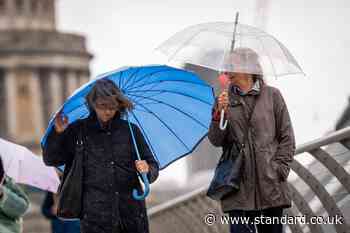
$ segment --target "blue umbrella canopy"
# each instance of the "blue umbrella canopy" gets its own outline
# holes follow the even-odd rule
[[[161,170],[173,162],[191,153],[199,143],[207,134],[211,118],[211,110],[215,100],[213,88],[193,73],[184,70],[162,65],[151,65],[153,66],[132,67],[128,67],[100,75],[96,79],[92,80],[75,91],[57,112],[61,111],[64,115],[68,116],[69,124],[77,120],[88,117],[89,111],[85,97],[98,79],[110,79],[119,87],[123,94],[133,102],[134,106],[134,110],[129,112],[124,117],[139,127],[154,157],[158,162]],[[41,143],[44,148],[49,133],[53,128],[55,115],[53,116],[43,137]]]

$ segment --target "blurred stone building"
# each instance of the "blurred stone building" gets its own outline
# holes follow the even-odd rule
[[[89,65],[93,56],[87,51],[85,37],[78,35],[59,32],[56,28],[55,0],[0,0],[0,128],[0,136],[25,145],[37,147],[51,115],[76,88],[89,80]]]

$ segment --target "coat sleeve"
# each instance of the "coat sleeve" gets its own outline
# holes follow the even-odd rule
[[[1,187],[3,195],[1,199],[0,200],[0,207],[1,211],[9,217],[13,219],[17,219],[21,217],[25,214],[28,209],[30,204],[28,196],[25,193],[17,184],[13,183],[11,179],[7,179],[6,184]]]
[[[280,176],[281,180],[285,181],[287,179],[290,169],[290,164],[292,163],[295,152],[295,140],[294,133],[289,113],[285,102],[279,90],[276,91],[274,98],[274,108],[276,131],[276,136],[278,143],[277,151],[273,159],[275,162],[275,168]]]
[[[46,144],[42,149],[43,153],[43,159],[44,163],[48,166],[59,166],[63,165],[72,161],[74,157],[75,144],[76,140],[75,129],[75,124],[74,124],[67,127],[64,132],[60,134],[56,133],[55,129],[52,129],[47,139]]]
[[[209,129],[208,134],[208,138],[212,145],[216,146],[217,147],[221,147],[224,145],[228,131],[229,127],[228,124],[225,130],[221,130],[219,127],[220,122],[216,119],[215,119],[214,115],[216,115],[217,111],[217,101],[216,99],[212,112],[212,118]]]
[[[135,136],[137,144],[141,158],[147,162],[149,166],[149,172],[147,175],[148,178],[150,183],[152,183],[158,178],[159,174],[159,165],[157,161],[155,159],[147,143],[146,142],[144,137],[139,128],[135,125],[134,128]]]

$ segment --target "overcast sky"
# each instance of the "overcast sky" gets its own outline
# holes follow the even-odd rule
[[[266,0],[221,0],[217,1],[209,0],[150,0],[146,1],[126,0],[110,1],[58,0],[57,7],[58,28],[63,31],[79,33],[87,36],[88,48],[95,56],[91,67],[93,76],[126,65],[165,63],[161,56],[155,55],[154,48],[176,32],[190,25],[212,21],[233,21],[235,12],[240,11],[240,19],[242,23],[263,26],[265,30],[273,35],[288,47],[306,73],[308,77],[301,77],[281,78],[271,84],[280,87],[287,101],[296,132],[298,145],[321,135],[333,128],[336,120],[345,107],[350,91],[350,81],[347,73],[348,61],[350,35],[348,31],[350,1],[344,0],[327,1],[313,0],[298,0],[288,1]],[[266,18],[257,18],[257,1],[265,8]]]

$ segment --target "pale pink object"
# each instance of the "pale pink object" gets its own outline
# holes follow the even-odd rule
[[[229,81],[227,75],[225,74],[220,74],[218,77],[219,82],[222,90],[226,90],[227,89],[229,85]]]
[[[42,158],[36,155],[29,150],[25,147],[5,140],[0,138],[0,156],[3,162],[6,175],[7,175],[16,181],[14,182],[28,185],[44,190],[50,191],[56,193],[60,182],[59,178],[54,168],[46,166],[43,162]]]

